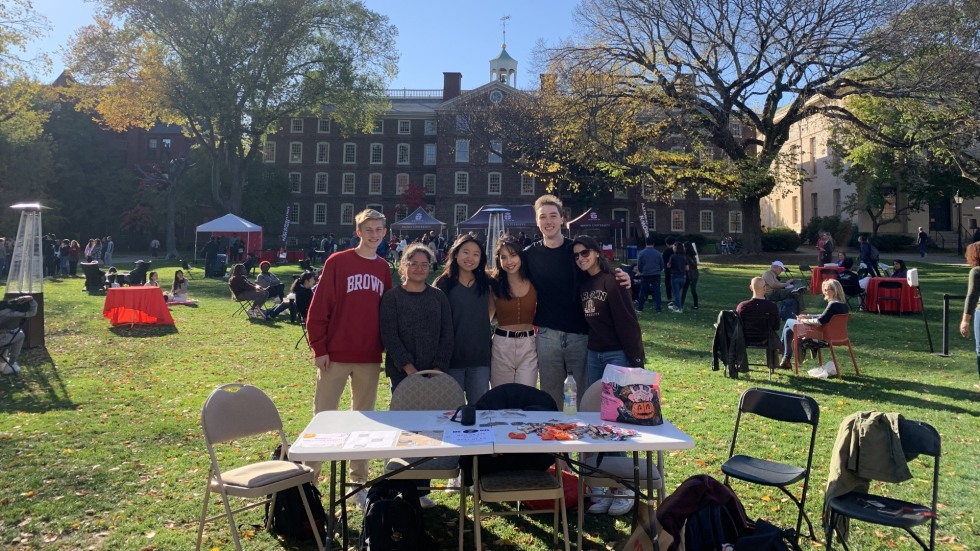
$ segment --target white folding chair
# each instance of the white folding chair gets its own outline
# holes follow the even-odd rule
[[[202,408],[201,421],[210,460],[208,479],[199,526],[196,549],[200,551],[205,523],[224,517],[228,519],[236,549],[241,551],[241,542],[233,514],[269,504],[270,509],[274,509],[276,492],[297,487],[319,550],[323,551],[325,548],[302,485],[316,480],[313,468],[285,460],[288,446],[278,410],[270,398],[258,388],[247,384],[234,383],[223,385],[212,392]],[[265,435],[271,432],[277,432],[281,446],[280,460],[270,460],[244,464],[226,470],[221,468],[215,450],[215,444],[227,444],[249,437]],[[224,507],[224,513],[207,518],[211,492],[220,494]],[[229,501],[229,496],[260,500],[233,510]],[[224,456],[228,456],[235,446],[222,446]]]

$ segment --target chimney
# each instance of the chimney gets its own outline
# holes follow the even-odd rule
[[[557,87],[557,75],[553,73],[542,73],[539,75],[540,83],[540,90],[543,92],[547,92],[552,93],[556,91]]]
[[[459,96],[461,93],[461,84],[462,74],[458,72],[444,72],[443,101],[449,100]]]

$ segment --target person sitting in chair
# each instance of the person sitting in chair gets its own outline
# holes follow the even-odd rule
[[[792,301],[792,313],[799,313],[802,309],[802,303],[799,297],[799,293],[803,287],[798,287],[796,280],[790,279],[784,282],[780,280],[780,275],[785,269],[785,265],[779,260],[773,262],[768,270],[763,273],[761,277],[764,283],[765,289],[764,295],[766,299],[776,303],[780,303],[786,300]],[[780,317],[789,317],[788,314]]]
[[[245,266],[239,263],[234,265],[231,276],[228,282],[229,288],[237,300],[241,301],[248,300],[252,300],[252,308],[247,311],[250,318],[256,318],[265,319],[265,314],[261,309],[268,297],[268,292],[247,279],[247,270]]]
[[[313,297],[313,289],[317,281],[317,276],[313,271],[308,271],[301,274],[294,282],[291,288],[294,298],[293,308],[290,309],[290,321],[294,323],[298,319],[301,323],[305,321],[308,310]]]
[[[752,293],[752,298],[741,302],[737,306],[735,310],[740,317],[746,314],[760,314],[764,313],[769,315],[769,322],[774,332],[779,330],[780,321],[779,310],[775,303],[765,298],[765,283],[762,277],[757,277],[752,278],[749,288]]]
[[[893,261],[892,270],[888,277],[892,278],[896,278],[905,279],[907,275],[908,270],[904,260],[897,259]]]
[[[265,289],[268,293],[270,298],[278,298],[281,303],[285,297],[284,290],[284,284],[280,281],[276,275],[270,272],[271,264],[267,261],[262,261],[259,265],[260,273],[257,277],[256,282],[259,286]]]
[[[782,339],[784,350],[784,355],[781,362],[780,367],[784,369],[789,369],[792,358],[792,345],[794,333],[794,327],[798,324],[810,325],[819,327],[828,323],[832,316],[839,314],[849,314],[849,309],[846,303],[846,297],[839,281],[829,279],[822,282],[821,288],[824,299],[829,303],[824,311],[817,317],[801,314],[794,319],[786,320],[782,333]]]
[[[838,279],[844,291],[846,296],[857,296],[862,294],[863,290],[861,284],[859,275],[852,270],[854,261],[850,258],[846,258],[842,265],[844,271],[840,272]]]
[[[19,374],[21,369],[17,362],[26,338],[21,326],[23,319],[37,315],[38,305],[34,298],[28,295],[24,295],[8,300],[0,301],[0,349],[8,350],[8,355],[5,360],[1,359],[3,375],[10,375]]]

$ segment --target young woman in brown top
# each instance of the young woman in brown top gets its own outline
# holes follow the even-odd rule
[[[536,310],[537,294],[529,279],[523,251],[517,239],[508,235],[498,240],[494,251],[496,267],[491,275],[494,294],[496,317],[498,325],[492,340],[490,379],[491,388],[506,383],[518,383],[533,387],[537,384],[538,369],[534,328],[532,324]]]
[[[975,339],[977,357],[978,375],[980,375],[980,318],[977,314],[980,300],[980,241],[967,246],[965,255],[968,265],[972,267],[969,273],[967,294],[959,330],[963,337],[969,337],[972,324],[972,332]]]

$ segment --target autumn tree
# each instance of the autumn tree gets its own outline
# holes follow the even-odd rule
[[[385,106],[382,99],[388,79],[394,74],[397,58],[392,46],[396,31],[385,18],[353,0],[100,0],[101,10],[96,24],[80,30],[71,43],[67,66],[79,84],[73,87],[79,110],[93,110],[109,128],[149,127],[158,122],[179,124],[208,154],[212,200],[229,211],[240,214],[249,185],[247,166],[260,155],[264,138],[285,117],[327,114],[345,129],[365,128]]]
[[[11,0],[0,3],[0,139],[19,141],[34,139],[40,134],[47,113],[35,107],[40,85],[27,75],[32,70],[45,68],[50,61],[42,55],[32,57],[27,54],[27,46],[31,40],[39,38],[49,29],[47,20],[33,11],[31,4],[28,0]]]
[[[665,97],[688,105],[694,115],[688,130],[720,149],[732,163],[735,188],[732,196],[740,201],[745,222],[743,242],[750,253],[761,249],[760,199],[770,194],[778,181],[772,171],[794,125],[817,113],[861,124],[839,101],[813,101],[819,99],[838,100],[854,95],[909,95],[935,88],[936,81],[896,81],[889,77],[917,56],[904,40],[915,21],[900,17],[914,4],[914,0],[810,0],[789,4],[782,0],[711,0],[693,3],[686,0],[582,0],[575,11],[582,33],[546,52],[552,67],[600,69],[616,77],[619,92],[629,97],[658,99]],[[748,138],[739,139],[732,128],[741,124],[750,129]],[[889,63],[868,69],[868,61],[886,59]]]

